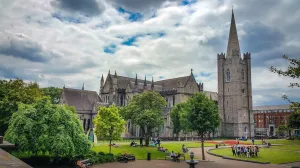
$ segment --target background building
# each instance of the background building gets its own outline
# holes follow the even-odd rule
[[[253,112],[255,123],[255,134],[257,137],[276,136],[277,134],[277,130],[280,125],[287,125],[288,118],[289,116],[293,111],[294,110],[289,109],[289,105],[277,105],[273,106],[257,106],[253,108]],[[295,130],[291,133],[293,134],[297,134],[296,130]]]

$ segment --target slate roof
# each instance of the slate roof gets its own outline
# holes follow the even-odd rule
[[[171,90],[175,88],[176,89],[178,85],[178,81],[181,82],[182,82],[183,86],[185,85],[190,77],[191,76],[183,76],[185,77],[181,77],[169,79],[158,81],[157,81],[154,83],[162,86],[162,90],[164,91],[167,90]]]
[[[129,82],[133,82],[134,85],[135,79],[135,78],[126,77],[122,76],[117,76],[117,87],[120,88],[124,88],[124,90],[127,86]],[[143,86],[144,83],[144,80],[140,79],[137,80],[140,86],[140,82]],[[146,83],[151,85],[152,82],[147,80],[146,79]]]
[[[101,98],[99,96],[96,91],[92,91],[75,89],[67,88],[63,88],[63,93],[65,100],[66,98],[66,103],[70,106],[75,106],[75,108],[79,111],[88,111],[93,110],[94,105],[100,103],[98,102],[102,102]]]
[[[285,110],[289,109],[289,105],[287,104],[285,105],[279,105],[265,106],[257,106],[253,107],[253,110]]]

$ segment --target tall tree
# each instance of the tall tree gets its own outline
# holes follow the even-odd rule
[[[109,140],[109,150],[111,154],[111,142],[112,140],[116,140],[121,138],[121,135],[124,131],[125,124],[125,120],[121,118],[118,108],[114,105],[109,106],[111,107],[99,107],[98,112],[96,116],[93,121],[95,125],[95,132],[98,138],[103,139]]]
[[[43,93],[43,95],[48,96],[50,96],[51,100],[52,103],[54,104],[58,104],[59,102],[62,90],[61,88],[53,87],[47,87],[45,88],[41,88],[41,89]]]
[[[295,110],[297,111],[292,112],[288,119],[288,127],[291,128],[296,129],[300,129],[300,110],[298,109]]]
[[[35,102],[36,99],[41,98],[42,94],[42,93],[37,83],[26,83],[22,80],[21,79],[18,79],[14,80],[0,80],[0,131],[0,135],[4,135],[5,131],[7,130],[9,121],[13,113],[18,111],[18,104],[22,103],[26,104],[30,104],[34,102]]]
[[[277,67],[271,66],[270,68],[271,72],[277,73],[277,74],[281,76],[285,76],[290,77],[294,79],[298,79],[300,76],[300,58],[293,59],[288,57],[289,56],[283,55],[283,59],[284,59],[289,62],[289,65],[287,69],[288,70],[283,70],[275,68]],[[289,101],[290,102],[293,109],[300,109],[300,103],[298,102],[292,101],[287,97],[289,96],[285,95],[283,97],[284,99]],[[298,88],[300,87],[300,83],[296,82],[292,83],[290,83],[289,87],[294,88],[294,87]]]
[[[78,155],[82,155],[89,151],[91,145],[87,137],[84,133],[81,123],[76,114],[66,105],[56,105],[51,103],[49,97],[44,97],[29,105],[20,103],[18,110],[10,119],[9,126],[4,138],[10,142],[15,143],[19,152],[28,152],[36,156],[39,152],[50,155],[52,157],[63,157],[65,156],[70,157]]]
[[[122,110],[123,115],[127,121],[129,119],[134,123],[139,126],[142,131],[142,136],[144,136],[146,141],[146,146],[150,145],[149,144],[149,139],[151,135],[154,128],[159,128],[162,126],[163,122],[163,109],[166,105],[166,101],[165,100],[159,93],[152,91],[146,91],[148,92],[144,92],[141,94],[135,95],[128,105],[129,106],[125,106]]]
[[[170,114],[171,120],[172,120],[172,124],[173,128],[172,126],[173,134],[175,134],[177,136],[179,141],[180,141],[180,132],[182,129],[180,122],[180,113],[182,112],[183,108],[183,104],[177,104],[172,110]]]
[[[202,159],[205,160],[204,149],[204,135],[210,131],[217,128],[218,127],[220,123],[220,119],[218,111],[218,108],[216,104],[206,96],[203,94],[197,93],[192,96],[186,103],[185,108],[186,116],[188,121],[188,127],[193,131],[197,132],[200,137],[201,137],[202,151]]]

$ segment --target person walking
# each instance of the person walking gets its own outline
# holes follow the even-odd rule
[[[252,138],[252,143],[254,146],[254,138]]]

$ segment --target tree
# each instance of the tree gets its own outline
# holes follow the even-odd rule
[[[204,134],[205,134],[212,130],[217,128],[218,127],[220,123],[220,119],[218,111],[218,108],[216,104],[206,96],[204,94],[196,93],[186,102],[185,109],[187,120],[189,121],[188,124],[189,129],[198,133],[198,134],[201,138],[202,150],[202,159],[205,160],[204,149]]]
[[[29,104],[33,103],[37,99],[42,97],[42,93],[37,83],[26,83],[22,80],[21,79],[17,79],[15,80],[0,80],[0,117],[0,135],[4,135],[4,134],[7,129],[9,121],[13,113],[17,112],[18,110],[18,104],[22,103],[25,104]]]
[[[177,135],[177,136],[180,141],[180,132],[182,129],[180,122],[180,113],[182,112],[183,108],[183,104],[177,104],[172,110],[170,114],[170,115],[172,122],[173,128],[172,126],[173,134]]]
[[[272,66],[270,67],[270,71],[276,73],[281,76],[285,76],[290,77],[294,79],[299,78],[300,76],[300,58],[293,59],[288,57],[289,56],[283,55],[283,59],[287,60],[288,61],[290,65],[288,66],[287,70],[283,71],[285,70],[276,69],[278,68]],[[288,95],[283,95],[283,98],[291,103],[291,107],[294,109],[300,109],[300,103],[298,102],[291,101],[287,96]],[[293,88],[296,87],[300,88],[300,83],[294,82],[295,83],[290,83],[289,87]]]
[[[29,105],[23,103],[19,104],[18,111],[12,115],[9,126],[4,138],[10,142],[15,143],[19,152],[28,152],[33,155],[38,155],[39,153],[48,154],[52,157],[63,157],[65,156],[70,157],[78,155],[84,155],[92,147],[87,137],[84,133],[81,123],[76,114],[66,105],[56,105],[51,103],[49,97],[43,97],[34,103]]]
[[[122,109],[122,114],[126,120],[130,120],[135,124],[139,126],[142,132],[142,136],[144,136],[146,141],[146,146],[150,145],[149,144],[149,139],[151,135],[154,128],[159,128],[162,126],[163,122],[163,109],[166,105],[166,101],[165,100],[159,93],[152,91],[146,91],[148,92],[144,92],[141,94],[135,95],[128,105],[123,108]]]
[[[45,88],[41,88],[43,95],[48,96],[50,96],[51,100],[52,103],[54,104],[58,104],[59,102],[62,90],[61,88],[53,87],[47,87]]]
[[[300,128],[300,110],[295,110],[297,111],[292,112],[289,117],[288,120],[288,126],[289,128],[298,129]]]
[[[98,138],[99,137],[101,139],[105,139],[109,140],[110,154],[111,152],[111,141],[113,140],[120,139],[122,133],[124,132],[125,120],[121,118],[118,108],[114,105],[109,106],[111,107],[99,107],[98,112],[94,120],[93,121],[95,125],[95,132]]]
[[[287,125],[280,125],[278,128],[278,132],[277,130],[278,134],[283,135],[281,134],[285,135],[286,135],[286,134],[289,129]]]

